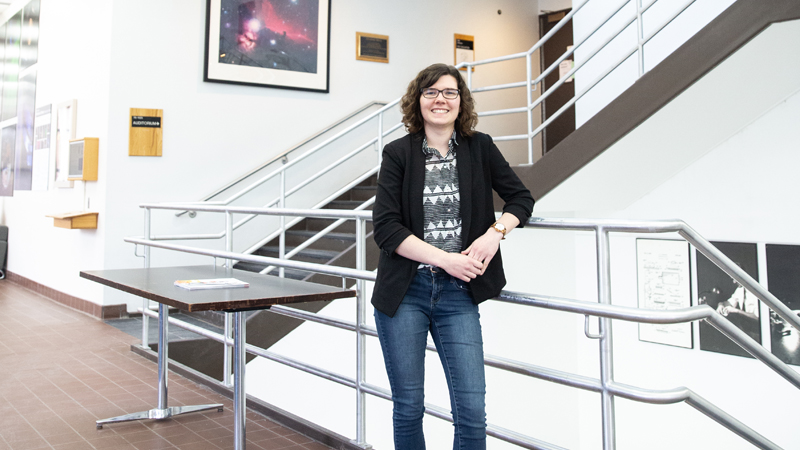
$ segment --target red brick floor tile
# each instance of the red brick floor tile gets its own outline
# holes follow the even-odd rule
[[[157,368],[155,363],[132,352],[129,347],[140,340],[98,320],[42,297],[11,282],[0,282],[0,312],[4,319],[0,324],[0,332],[4,336],[0,346],[0,412],[0,450],[88,450],[92,449],[129,450],[216,450],[233,448],[233,414],[231,401],[207,388],[175,374],[170,374],[170,406],[218,403],[224,404],[224,412],[208,411],[185,414],[161,421],[147,420],[107,424],[101,429],[96,428],[96,420],[152,409],[157,405]],[[321,450],[327,448],[248,409],[247,414],[248,450]]]

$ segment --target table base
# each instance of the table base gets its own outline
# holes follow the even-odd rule
[[[170,418],[181,414],[216,409],[221,413],[223,410],[223,404],[208,404],[204,405],[199,405],[176,407],[171,407],[164,409],[152,409],[148,411],[138,412],[96,421],[97,429],[101,429],[104,424],[114,423],[138,420],[149,419],[161,420]]]

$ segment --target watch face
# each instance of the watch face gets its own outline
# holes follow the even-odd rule
[[[505,226],[503,224],[499,223],[495,223],[493,226],[494,228],[502,233],[504,233],[506,230]]]

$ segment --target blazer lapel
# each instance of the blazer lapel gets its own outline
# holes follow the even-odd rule
[[[462,250],[467,248],[471,223],[472,211],[472,157],[469,145],[469,140],[459,134],[457,137],[456,158],[459,182],[460,209],[460,213],[462,220],[462,230],[461,234],[462,240]]]
[[[410,142],[410,178],[408,198],[410,199],[411,225],[411,232],[422,240],[424,236],[424,220],[423,197],[425,170],[425,158],[422,149],[422,137],[418,134],[411,137]]]

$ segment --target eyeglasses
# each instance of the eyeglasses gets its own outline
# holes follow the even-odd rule
[[[443,89],[441,90],[433,88],[423,88],[419,90],[424,98],[435,99],[441,93],[444,98],[449,100],[456,99],[459,95],[459,89]]]

